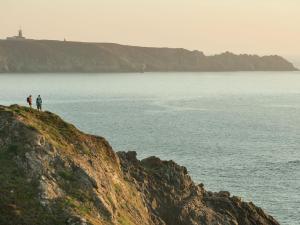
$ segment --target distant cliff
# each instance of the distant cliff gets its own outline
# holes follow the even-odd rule
[[[205,190],[203,184],[194,183],[188,173],[186,168],[178,165],[172,161],[163,161],[155,157],[138,160],[135,152],[123,152],[115,153],[107,141],[101,137],[86,134],[78,130],[72,125],[65,122],[58,116],[49,112],[41,112],[31,109],[15,105],[10,107],[0,106],[0,225],[7,225],[280,225],[274,218],[252,203],[245,202],[239,197],[231,196],[229,192],[223,191],[215,193]]]
[[[0,40],[0,73],[15,73],[38,72],[156,72],[160,71],[165,72],[177,71],[178,72],[182,71],[186,72],[191,71],[292,71],[297,70],[290,62],[279,56],[265,56],[261,57],[256,55],[236,55],[228,52],[212,56],[205,56],[201,51],[189,51],[185,49],[173,48],[157,48],[129,46],[107,43],[94,43],[72,42],[53,41],[43,40],[26,40],[22,41],[8,40]]]

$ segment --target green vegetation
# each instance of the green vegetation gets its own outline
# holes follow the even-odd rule
[[[65,169],[58,172],[59,176],[63,178],[58,182],[62,189],[66,192],[67,196],[64,200],[63,204],[67,207],[70,208],[75,211],[82,215],[91,214],[95,208],[93,200],[93,190],[88,187],[78,178],[81,176],[71,169]]]
[[[79,160],[90,157],[99,157],[104,166],[108,168],[112,167],[116,168],[116,175],[119,174],[119,167],[115,160],[115,155],[111,150],[109,145],[103,138],[86,135],[78,130],[72,125],[65,122],[59,117],[49,112],[39,112],[33,109],[16,105],[5,108],[0,108],[0,113],[4,112],[8,119],[21,121],[20,128],[16,134],[18,136],[11,138],[19,140],[0,149],[0,224],[11,225],[39,225],[48,224],[63,225],[68,218],[72,215],[76,215],[81,216],[89,221],[99,221],[99,213],[104,224],[111,224],[111,214],[110,209],[106,207],[105,203],[109,204],[114,212],[120,225],[132,225],[135,220],[131,213],[133,209],[132,205],[141,206],[141,202],[137,197],[135,193],[131,193],[130,185],[122,183],[122,178],[113,181],[108,179],[104,182],[111,182],[112,188],[111,192],[108,191],[106,196],[102,196],[103,200],[96,195],[100,194],[94,189],[98,187],[94,178],[89,176],[85,170],[74,161],[75,157]],[[36,180],[29,180],[28,171],[24,171],[25,155],[36,142],[37,137],[41,145],[37,148],[43,148],[43,142],[51,144],[59,153],[63,157],[59,159],[53,168],[49,165],[54,172],[53,177],[57,186],[62,190],[63,194],[56,199],[51,199],[45,207],[40,201],[39,177],[35,177]],[[1,136],[6,137],[7,133],[4,132]],[[48,151],[48,145],[46,145],[44,150]],[[64,163],[70,163],[67,167]],[[99,154],[95,155],[99,149]],[[18,168],[19,161],[21,163]]]
[[[118,222],[121,224],[119,225],[133,225],[133,224],[129,219],[122,215],[118,218]]]
[[[122,186],[121,188],[120,184],[116,183],[115,182],[114,187],[116,194],[121,194],[122,192]]]
[[[66,218],[65,210],[73,210],[78,212],[83,215],[91,212],[93,205],[91,204],[92,198],[91,193],[83,190],[79,183],[75,173],[69,169],[60,169],[57,174],[62,178],[60,185],[65,188],[69,196],[52,201],[51,206],[51,212],[40,203],[38,193],[39,184],[37,180],[30,180],[24,170],[20,169],[16,163],[16,157],[23,159],[26,151],[20,143],[14,143],[1,149],[0,151],[0,224],[11,225],[21,224],[28,225],[35,225],[54,224],[56,225],[65,224]],[[51,144],[57,148],[64,149],[67,153],[72,153],[73,149],[70,147],[70,143],[80,139],[82,135],[73,125],[66,123],[57,116],[51,113],[47,112],[42,113],[26,107],[12,106],[3,110],[21,117],[27,128],[42,134]],[[22,135],[23,130],[21,130],[20,139]],[[88,154],[87,148],[84,149]]]
[[[92,208],[88,206],[84,204],[83,204],[76,199],[71,197],[67,197],[63,199],[61,199],[61,200],[64,206],[64,208],[69,208],[73,209],[77,211],[81,214],[84,215],[90,213],[92,209],[90,209]]]
[[[66,170],[62,170],[57,173],[64,179],[68,181],[74,182],[76,181],[76,177],[75,176],[71,171]]]
[[[48,112],[40,112],[34,109],[28,108],[27,107],[11,106],[10,109],[12,112],[23,117],[27,125],[31,130],[40,132],[44,136],[50,141],[52,145],[58,148],[64,149],[71,152],[72,150],[76,149],[85,154],[90,154],[90,151],[83,142],[83,133],[77,130],[75,126],[71,124],[65,122],[58,116],[52,113]],[[77,146],[73,146],[73,149],[70,144],[76,142],[77,142]]]
[[[13,162],[14,152],[11,152],[11,150],[17,150],[17,147],[11,146],[8,151],[3,151],[0,149],[0,213],[0,224],[10,225],[23,224],[32,224],[36,225],[53,224],[58,224],[56,225],[64,224],[65,219],[60,209],[54,214],[50,213],[46,208],[42,206],[38,199],[37,192],[38,194],[38,183],[34,180],[26,180],[26,177],[23,171],[19,169],[17,164]]]

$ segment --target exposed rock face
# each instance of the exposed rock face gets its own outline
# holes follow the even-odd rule
[[[172,161],[162,161],[154,156],[141,161],[137,160],[135,152],[119,152],[118,154],[121,160],[121,165],[126,176],[136,185],[138,190],[143,193],[143,197],[150,211],[154,215],[163,220],[163,224],[193,225],[204,224],[240,225],[261,224],[278,224],[272,217],[267,215],[259,208],[252,203],[248,203],[242,202],[240,198],[235,196],[230,197],[230,193],[224,191],[217,193],[213,193],[205,190],[202,184],[196,185],[191,179],[187,172],[186,168],[178,165]]]
[[[0,106],[0,225],[58,225],[62,224],[73,225],[106,225],[110,224],[123,225],[211,225],[215,224],[226,225],[279,225],[273,218],[251,203],[242,202],[238,197],[231,197],[228,192],[211,193],[205,190],[202,184],[196,185],[189,176],[186,169],[171,161],[162,161],[154,156],[141,161],[137,160],[135,152],[120,152],[116,154],[105,139],[80,132],[74,126],[63,121],[57,116],[48,112],[38,112],[34,110],[17,106],[6,107]]]
[[[0,73],[6,72],[11,73],[18,72],[22,73],[31,72],[133,72],[182,71],[293,71],[297,69],[289,62],[279,56],[265,56],[261,57],[254,55],[237,55],[227,52],[219,55],[209,56],[205,56],[202,52],[196,51],[189,51],[184,49],[160,48],[152,48],[129,46],[106,43],[89,43],[36,40],[17,41],[7,40],[0,40]]]

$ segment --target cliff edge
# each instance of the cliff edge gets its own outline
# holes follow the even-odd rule
[[[227,192],[213,193],[205,190],[202,184],[195,184],[188,174],[186,168],[178,165],[172,161],[163,161],[155,157],[151,157],[140,161],[136,157],[136,152],[123,152],[115,153],[109,144],[104,138],[83,133],[70,124],[65,122],[56,115],[49,112],[40,112],[24,107],[14,105],[9,107],[0,106],[0,224],[13,225],[141,225],[278,225],[275,219],[268,215],[260,208],[251,203],[244,202],[238,197],[232,196]]]
[[[157,48],[130,46],[108,43],[98,43],[68,42],[44,40],[24,40],[20,41],[12,40],[0,40],[0,73],[72,73],[76,72],[89,73],[102,73],[109,72],[113,73],[120,72],[190,72],[213,71],[293,71],[297,70],[292,63],[277,55],[269,56],[261,56],[244,54],[238,55],[228,52],[223,53],[219,55],[207,56],[199,51],[191,51],[180,48]]]

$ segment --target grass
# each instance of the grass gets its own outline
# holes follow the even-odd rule
[[[52,113],[48,112],[39,112],[36,110],[24,107],[13,106],[9,109],[16,114],[21,116],[26,120],[24,121],[30,129],[38,131],[42,133],[46,137],[50,140],[54,142],[53,144],[57,145],[59,147],[68,147],[68,144],[74,140],[80,139],[81,133],[72,125],[63,121],[60,117]]]
[[[121,188],[120,184],[116,183],[114,185],[114,189],[117,194],[121,194],[122,192],[122,186]]]
[[[80,214],[84,215],[90,213],[92,209],[91,208],[91,207],[85,204],[83,204],[76,199],[72,197],[69,196],[67,197],[63,199],[62,198],[63,204],[64,206],[68,208],[71,208],[80,212]]]
[[[67,199],[59,199],[50,203],[51,212],[39,202],[39,184],[37,180],[29,180],[27,175],[16,163],[16,156],[22,159],[26,151],[20,143],[16,143],[0,149],[0,224],[9,225],[14,225],[18,224],[27,225],[35,225],[54,224],[58,225],[65,224],[66,219],[65,210],[68,208],[76,210],[83,214],[90,212],[89,201],[90,196],[86,193],[80,192],[78,186],[74,185],[76,182],[76,176],[71,171],[63,170],[58,173],[65,181],[69,182],[73,186],[69,186],[71,197]],[[80,141],[81,133],[72,125],[66,123],[57,116],[51,113],[46,112],[42,113],[25,107],[12,106],[4,109],[8,116],[21,116],[23,121],[30,130],[38,132],[45,136],[47,140],[56,147],[61,149],[70,150],[69,142],[76,141]],[[28,132],[21,130],[21,137],[23,132]],[[6,132],[2,134],[6,137]]]
[[[48,142],[58,149],[62,150],[66,153],[72,154],[77,153],[89,156],[93,156],[98,149],[92,148],[87,144],[92,140],[100,144],[99,150],[102,150],[101,146],[105,146],[107,144],[103,138],[98,137],[94,137],[91,135],[87,135],[78,130],[75,126],[62,120],[60,117],[50,112],[40,112],[34,109],[14,105],[4,109],[0,109],[2,112],[5,111],[21,117],[27,128],[40,134],[44,136]],[[110,155],[106,154],[101,154],[101,157],[111,161]]]
[[[122,225],[132,225],[133,224],[129,219],[122,215],[120,215],[119,219],[118,217],[118,222]]]
[[[74,182],[76,181],[76,177],[75,176],[71,171],[65,170],[61,170],[58,172],[59,176],[60,176],[64,179],[68,181]]]
[[[92,214],[94,207],[92,192],[93,191],[84,187],[86,186],[82,185],[82,181],[77,177],[79,176],[75,171],[71,170],[65,170],[60,170],[58,173],[63,179],[59,181],[59,184],[64,191],[66,192],[67,196],[63,203],[65,206],[70,208],[76,211],[80,214],[84,216],[87,214]]]
[[[9,152],[3,151],[0,153],[0,214],[0,224],[10,225],[23,224],[33,224],[37,225],[50,224],[58,224],[56,225],[64,224],[63,218],[59,216],[51,214],[46,208],[41,205],[38,199],[37,192],[38,194],[38,185],[37,181],[27,181],[24,173],[13,160],[14,155]],[[10,148],[15,150],[18,148],[12,147]]]
[[[0,224],[9,225],[39,225],[50,224],[61,225],[65,223],[69,211],[74,212],[86,218],[92,218],[99,213],[99,206],[95,200],[94,188],[86,184],[84,179],[80,179],[81,174],[78,170],[70,168],[61,168],[56,170],[57,179],[58,185],[64,191],[65,196],[55,200],[51,200],[51,205],[46,207],[51,208],[51,212],[40,203],[39,196],[39,185],[38,180],[29,181],[27,175],[16,163],[16,155],[20,160],[24,157],[26,150],[20,143],[10,145],[4,149],[0,149]],[[77,130],[74,126],[63,121],[60,117],[48,112],[39,112],[35,110],[24,107],[13,106],[4,110],[18,117],[24,123],[27,129],[21,130],[20,135],[26,134],[24,141],[31,136],[31,131],[34,131],[45,137],[46,141],[51,144],[64,156],[71,159],[73,156],[93,154],[99,149],[106,149],[99,155],[103,161],[109,165],[116,166],[105,142],[100,138],[89,139],[93,137],[88,136]],[[122,206],[122,216],[118,216],[120,225],[128,225],[132,224],[127,208]],[[119,200],[124,198],[123,187],[119,182],[112,185],[114,190],[111,194],[116,194]],[[106,221],[108,225],[111,217],[104,211],[101,220]],[[115,203],[109,194],[107,200],[113,207]],[[33,136],[37,134],[32,132]],[[93,149],[93,152],[89,149]]]

